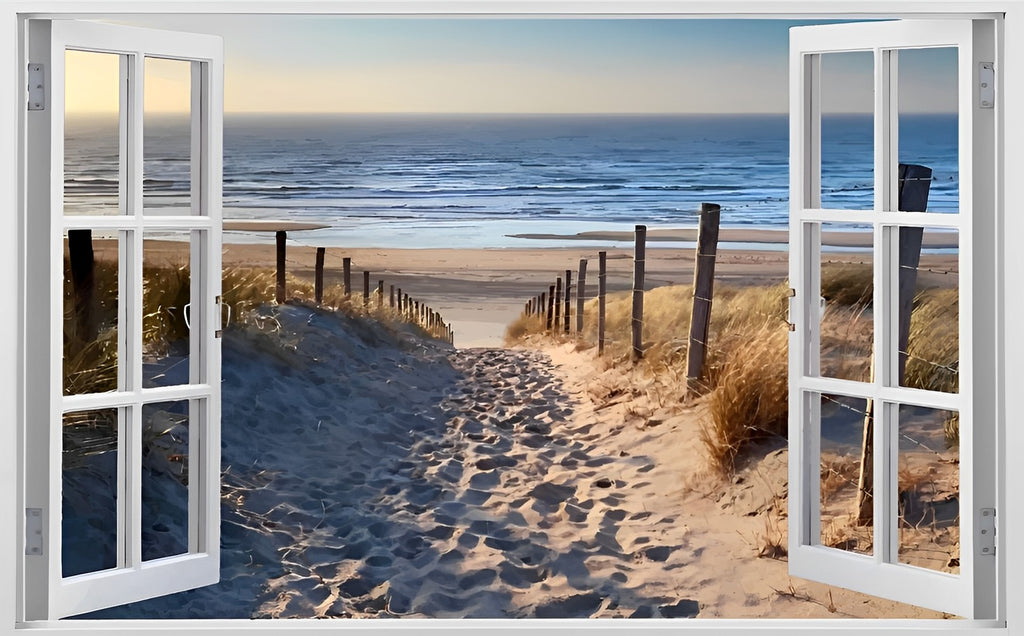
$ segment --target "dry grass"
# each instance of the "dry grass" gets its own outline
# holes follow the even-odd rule
[[[820,483],[820,499],[822,505],[828,505],[834,496],[840,491],[851,487],[856,490],[860,467],[858,459],[848,455],[834,455],[822,453],[820,466],[821,470]]]
[[[821,272],[821,295],[830,303],[849,306],[865,306],[871,303],[873,296],[873,277],[872,264],[837,264],[827,263],[822,265]]]
[[[770,321],[750,332],[745,346],[734,346],[723,354],[717,374],[716,386],[707,399],[710,420],[702,423],[701,438],[709,464],[713,469],[722,474],[730,473],[734,469],[736,459],[744,448],[754,441],[773,436],[785,436],[788,419],[788,382],[786,349],[789,333]]]
[[[504,337],[506,344],[511,345],[522,342],[526,337],[543,332],[546,326],[546,319],[535,315],[528,315],[523,314],[507,326]]]

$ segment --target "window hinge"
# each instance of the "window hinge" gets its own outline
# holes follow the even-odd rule
[[[996,551],[996,527],[995,522],[996,510],[993,508],[983,508],[979,510],[977,543],[978,545],[977,551],[979,556],[994,556]]]
[[[994,86],[995,77],[994,74],[994,64],[991,62],[980,62],[979,67],[979,107],[983,109],[990,109],[994,108],[995,97]]]
[[[43,533],[42,508],[26,508],[25,539],[25,555],[43,555]]]
[[[34,63],[28,63],[28,111],[40,111],[45,110],[46,99],[45,98],[45,85],[44,68],[42,64]]]

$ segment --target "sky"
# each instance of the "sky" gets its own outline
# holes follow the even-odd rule
[[[123,20],[125,24],[221,35],[225,45],[225,112],[339,113],[364,112],[447,113],[786,113],[788,106],[788,29],[799,22],[776,20],[716,20],[496,18],[393,18],[327,16],[167,16]],[[955,111],[955,57],[948,51],[922,52],[907,61],[907,112]],[[106,113],[116,109],[116,56],[73,52],[68,58],[68,110]],[[833,112],[870,112],[870,70],[852,54],[838,54],[826,64],[830,88],[826,108]],[[147,65],[146,112],[181,111],[188,102],[187,63],[154,62]]]

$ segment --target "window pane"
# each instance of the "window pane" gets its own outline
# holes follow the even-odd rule
[[[866,423],[874,418],[867,399],[833,395],[821,395],[820,452],[821,479],[820,483],[821,545],[867,555],[872,554],[873,533],[870,495],[865,505],[866,515],[859,515],[858,487],[862,461],[862,445]]]
[[[198,308],[191,308],[190,232],[146,232],[143,244],[143,386],[147,388],[190,383],[190,333],[191,317]]]
[[[821,204],[823,208],[869,210],[873,208],[874,182],[874,133],[873,126],[874,82],[873,77],[874,61],[873,52],[844,52],[821,54]]]
[[[928,167],[930,174],[912,174],[911,178],[932,179],[923,183],[903,182],[904,200],[910,205],[903,205],[899,209],[910,211],[957,212],[959,191],[958,174],[958,52],[956,48],[937,48],[933,49],[907,49],[898,51],[898,123],[899,163]],[[918,189],[918,195],[913,198],[907,195],[908,184]],[[913,204],[923,198],[927,195],[927,207]]]
[[[64,577],[115,568],[117,564],[118,421],[126,413],[115,408],[64,414],[62,439],[62,573]]]
[[[143,463],[142,471],[142,556],[145,561],[188,552],[188,510],[190,403],[186,400],[143,405],[142,412]]]
[[[119,105],[120,101],[120,56],[114,54],[68,50],[65,55],[64,215],[115,215],[120,213],[119,200],[120,143]]]
[[[63,328],[63,391],[65,395],[108,392],[117,390],[119,377],[118,362],[119,280],[120,240],[115,234],[78,229],[66,231],[64,239]]]
[[[821,279],[821,300],[822,304],[820,350],[822,376],[866,382],[871,381],[871,371],[873,344],[873,229],[850,224],[822,223]]]
[[[927,390],[955,393],[959,391],[959,317],[958,232],[949,230],[912,227],[892,228],[898,232],[900,263],[899,275],[900,299],[898,311],[900,332],[898,356],[898,385]]]
[[[191,142],[193,132],[191,128],[191,62],[147,57],[145,61],[144,106],[144,209],[146,214],[162,214],[191,215]]]
[[[899,562],[940,571],[958,573],[960,556],[959,545],[959,480],[959,417],[955,412],[905,405],[900,405],[898,412],[898,442]]]

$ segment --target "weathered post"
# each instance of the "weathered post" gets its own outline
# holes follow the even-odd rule
[[[631,321],[632,331],[632,357],[635,362],[643,357],[642,336],[645,265],[646,225],[636,225],[635,230],[634,266],[632,305],[632,317]]]
[[[351,297],[351,257],[343,257],[343,277],[344,293],[346,297]]]
[[[565,333],[570,333],[570,318],[571,286],[571,281],[572,271],[568,269],[565,272],[564,308],[564,329]]]
[[[286,295],[285,280],[286,244],[286,231],[277,230],[276,233],[276,292],[275,296],[277,304],[284,304]]]
[[[905,371],[910,324],[923,236],[923,227],[901,227],[899,231],[898,318],[898,371],[897,386],[902,384]],[[854,512],[855,522],[859,525],[873,524],[873,447],[874,401],[869,399],[866,404],[857,495]],[[911,164],[899,164],[898,211],[922,212],[927,210],[932,170],[928,167]],[[871,369],[871,381],[874,381],[876,352],[873,353]]]
[[[586,286],[587,259],[580,259],[577,280],[577,302],[576,331],[577,335],[582,335],[584,326],[585,284]]]
[[[415,323],[419,324],[420,320],[420,304],[418,300],[413,301],[414,304],[413,319]]]
[[[550,284],[548,294],[546,324],[546,328],[549,332],[552,328],[555,293],[555,286]]]
[[[68,248],[74,299],[75,323],[76,335],[79,342],[88,343],[95,342],[98,332],[95,291],[95,258],[92,237],[92,230],[88,229],[68,230]]]
[[[687,396],[693,395],[696,391],[701,378],[706,357],[713,293],[713,288],[720,220],[720,205],[703,202],[700,207],[695,262],[690,328],[687,355]]]
[[[379,279],[376,293],[377,297],[376,300],[376,304],[379,309],[383,307],[384,289],[384,281]]]
[[[367,307],[369,303],[370,285],[370,272],[364,270],[363,275],[363,305]]]
[[[561,277],[556,277],[554,299],[554,310],[553,333],[559,331],[561,327],[562,288],[562,281]]]
[[[402,301],[403,293],[401,288],[396,288],[396,297],[397,309],[400,314],[403,310],[403,303]]]
[[[325,248],[321,247],[316,248],[315,273],[314,283],[315,289],[315,302],[317,305],[321,305],[323,300],[323,276],[324,270]]]
[[[606,280],[607,276],[606,267],[607,253],[604,251],[599,251],[598,293],[598,354],[603,356],[605,345],[606,315]]]

